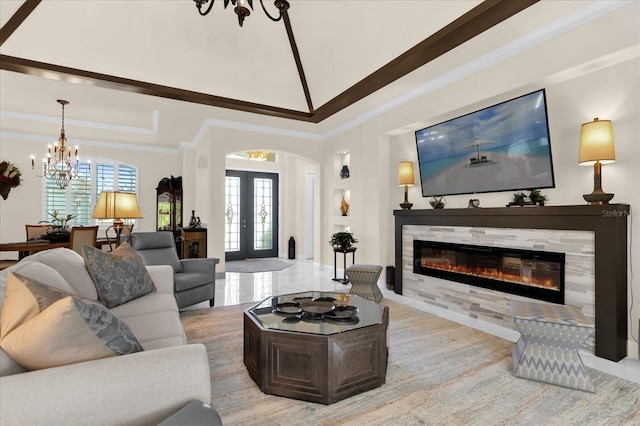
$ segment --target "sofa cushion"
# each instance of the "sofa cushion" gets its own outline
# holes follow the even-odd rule
[[[158,311],[152,313],[120,317],[121,320],[127,324],[138,339],[143,348],[147,349],[147,343],[173,337],[181,339],[184,345],[187,343],[186,337],[184,331],[180,318],[179,313],[175,311],[166,311],[162,312]]]
[[[110,253],[87,245],[83,246],[86,267],[96,287],[100,299],[108,309],[156,291],[155,286],[140,256],[126,241]]]
[[[46,368],[141,351],[142,347],[128,326],[102,305],[93,301],[75,296],[26,278],[9,273],[6,286],[6,299],[0,314],[0,347],[12,358],[22,366],[31,370]]]
[[[57,271],[74,290],[73,292],[79,296],[97,301],[97,291],[85,266],[85,262],[82,256],[70,249],[64,248],[58,248],[56,249],[42,251],[26,257],[20,262],[16,266],[26,262],[39,262],[48,266]],[[39,281],[49,283],[49,279]],[[26,273],[21,274],[26,276]]]
[[[72,294],[77,294],[75,290],[65,279],[60,273],[53,268],[45,264],[39,262],[31,261],[30,256],[2,272],[7,274],[11,272],[33,279],[39,282],[45,282],[51,286]],[[97,294],[91,280],[89,284],[93,287],[95,296],[93,299],[97,299]]]

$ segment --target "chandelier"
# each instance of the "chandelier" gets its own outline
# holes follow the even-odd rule
[[[250,160],[259,161],[267,161],[269,157],[269,152],[259,151],[248,151],[249,152],[246,152],[247,156]]]
[[[253,10],[253,0],[224,0],[224,8],[226,9],[230,2],[234,6],[234,10],[238,17],[239,26],[242,28],[245,17],[249,16],[251,12],[250,9]],[[274,6],[279,10],[279,14],[277,17],[273,17],[267,10],[264,5],[263,0],[259,0],[264,12],[272,21],[276,22],[280,20],[286,12],[290,5],[287,0],[274,0]],[[205,16],[210,12],[215,1],[216,0],[194,0],[200,15]],[[203,12],[203,5],[207,4],[208,2],[209,4]]]
[[[78,178],[78,165],[79,161],[78,152],[78,146],[75,146],[74,158],[71,155],[71,148],[66,145],[67,140],[65,135],[64,122],[64,108],[69,102],[65,100],[56,100],[62,107],[62,127],[60,137],[53,147],[49,145],[46,157],[43,161],[43,175],[38,177],[45,177],[56,182],[60,189],[65,189],[71,181]],[[34,156],[31,154],[31,159],[32,169],[35,169]]]

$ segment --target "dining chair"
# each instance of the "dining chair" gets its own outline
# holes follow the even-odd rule
[[[108,227],[106,231],[106,235],[109,247],[109,251],[115,250],[121,243],[125,242],[129,242],[131,234],[133,230],[134,224],[128,225],[124,224],[120,226],[113,225]]]
[[[26,233],[26,241],[32,240],[41,239],[41,237],[47,233],[47,230],[52,226],[49,224],[39,224],[33,225],[27,224],[25,225]]]
[[[99,226],[75,226],[71,228],[70,237],[70,248],[78,253],[82,256],[83,254],[82,246],[86,244],[95,247],[97,239],[97,234]]]

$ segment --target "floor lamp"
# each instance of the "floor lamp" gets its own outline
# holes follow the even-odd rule
[[[123,225],[123,219],[131,219],[142,218],[135,193],[131,193],[115,191],[103,191],[100,194],[91,218],[100,219],[113,219],[113,225],[108,228],[106,232],[109,240],[108,232],[112,227],[116,233],[115,247],[119,247]]]

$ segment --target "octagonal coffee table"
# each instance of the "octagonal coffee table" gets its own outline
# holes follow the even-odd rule
[[[244,362],[250,376],[264,393],[326,404],[330,404],[351,396],[380,386],[385,383],[388,356],[387,333],[389,318],[388,308],[358,296],[341,293],[307,292],[270,297],[244,310]]]

